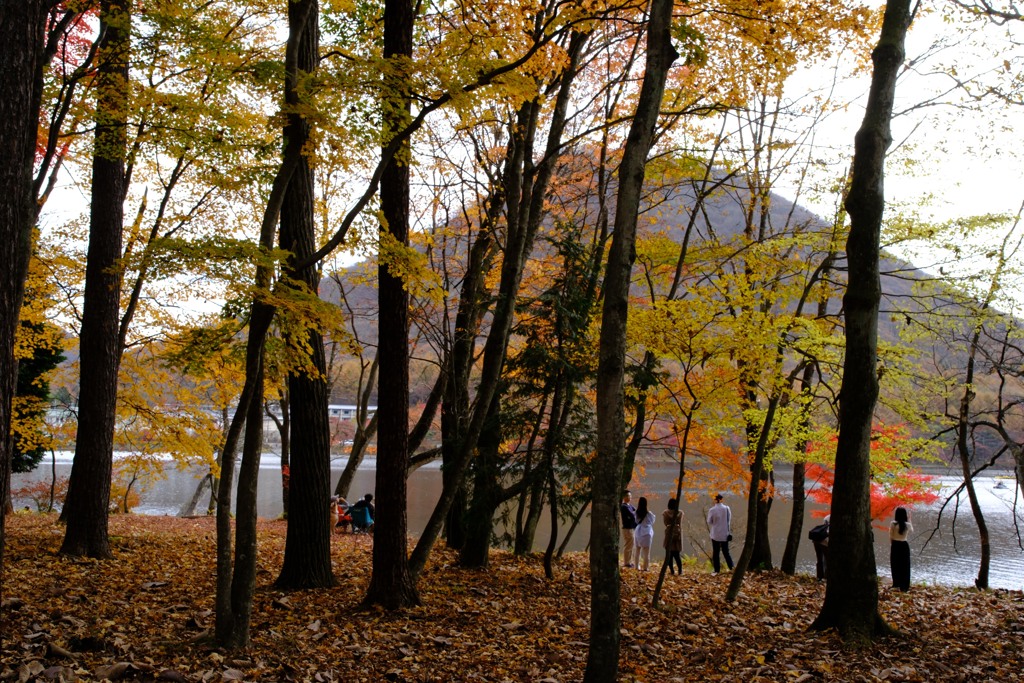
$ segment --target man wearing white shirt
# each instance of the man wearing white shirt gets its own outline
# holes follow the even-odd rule
[[[724,556],[728,569],[733,570],[733,564],[728,545],[731,540],[731,509],[722,502],[723,496],[718,493],[715,497],[716,504],[708,511],[707,520],[713,547],[712,563],[715,575],[720,572],[720,554]]]

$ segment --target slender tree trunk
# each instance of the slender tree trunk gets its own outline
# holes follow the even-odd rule
[[[806,505],[805,478],[806,463],[802,461],[793,463],[792,488],[792,494],[793,506],[783,555],[780,565],[780,570],[789,575],[794,575],[796,571],[796,561],[803,530],[803,521]]]
[[[208,473],[197,482],[195,491],[187,503],[179,510],[178,517],[186,518],[194,516],[195,512],[203,493],[209,485],[212,489],[213,483],[213,479],[212,474]]]
[[[1015,467],[1015,473],[1018,485],[1022,496],[1024,496],[1024,445],[1020,444],[1016,444],[1010,447],[1013,455]]]
[[[536,464],[544,476],[538,476],[533,472],[534,482],[524,493],[527,499],[524,520],[516,535],[514,553],[521,555],[527,555],[532,552],[536,539],[536,534],[544,508],[544,504],[550,496],[550,478],[554,474],[548,462]]]
[[[217,539],[217,568],[215,640],[220,647],[239,648],[248,646],[252,594],[245,595],[244,588],[255,585],[256,540],[255,533],[256,503],[255,492],[258,486],[259,458],[262,447],[262,409],[264,384],[263,361],[264,342],[274,315],[274,308],[256,299],[251,308],[248,343],[246,349],[246,377],[236,410],[225,437],[217,499],[216,519]],[[234,483],[237,446],[244,426],[245,443],[238,484],[239,500],[236,509],[236,545],[232,541],[232,491]],[[257,284],[266,287],[269,283],[269,271],[262,265],[257,271]]]
[[[574,516],[568,530],[557,550],[556,556],[561,558],[566,550],[572,537],[590,504],[589,500],[582,503]]]
[[[373,416],[367,419],[368,410],[373,390],[377,383],[377,375],[379,367],[379,354],[375,354],[367,372],[364,365],[360,373],[360,389],[356,416],[357,424],[348,459],[336,486],[334,490],[335,494],[345,499],[349,497],[351,485],[357,471],[363,460],[369,440],[376,434],[378,423],[378,412],[374,412]]]
[[[228,647],[245,648],[250,642],[250,626],[256,582],[257,558],[257,513],[258,479],[263,442],[263,371],[261,366],[256,383],[257,393],[249,403],[245,426],[245,438],[242,460],[238,476],[236,513],[235,518],[235,538],[234,569],[231,587],[231,612],[233,620],[233,628]]]
[[[276,310],[267,300],[272,280],[271,268],[264,263],[257,263],[255,278],[256,293],[250,308],[248,337],[246,345],[245,380],[235,412],[224,439],[223,460],[217,498],[217,568],[215,641],[222,647],[239,648],[248,645],[252,598],[255,586],[256,546],[255,526],[259,465],[262,448],[262,411],[264,399],[264,352],[266,339]],[[288,187],[302,156],[301,140],[294,138],[285,141],[284,154],[271,188],[260,227],[259,247],[267,255],[273,249],[277,226]],[[244,425],[245,431],[242,465],[239,472],[236,539],[233,565],[232,550],[232,489],[236,452]],[[290,22],[286,58],[294,70],[297,46],[301,41],[305,20]],[[310,4],[302,3],[307,12],[313,10]]]
[[[677,430],[676,436],[679,441],[679,471],[674,496],[677,502],[681,501],[681,493],[686,471],[686,454],[690,432],[693,424],[693,415],[699,405],[698,401],[694,400],[694,402],[686,413],[686,424],[681,440]],[[669,552],[666,547],[665,554],[653,594],[652,605],[656,610],[659,606],[660,597],[666,573],[670,566]],[[680,527],[684,519],[680,515],[679,521]],[[668,527],[665,530],[667,542]],[[682,570],[680,566],[680,574]]]
[[[337,484],[334,490],[335,494],[345,499],[349,497],[352,482],[364,458],[368,442],[377,431],[377,414],[376,412],[367,425],[358,427],[353,438],[353,442],[348,459]]]
[[[758,498],[758,512],[751,563],[751,569],[758,571],[766,571],[773,569],[773,563],[769,530],[769,516],[773,501],[773,497],[768,492],[774,485],[774,476],[773,471],[762,468],[758,486],[760,494]]]
[[[291,479],[291,435],[292,431],[291,418],[291,407],[286,388],[279,403],[282,413],[281,425],[279,430],[280,438],[280,468],[282,483],[282,514],[284,519],[288,520],[290,501]]]
[[[497,250],[493,233],[503,205],[504,191],[500,186],[493,189],[488,199],[487,211],[469,253],[469,260],[462,284],[452,337],[446,360],[446,373],[448,377],[441,406],[442,452],[442,491],[454,490],[445,519],[445,534],[448,547],[459,550],[463,547],[466,535],[465,526],[466,490],[453,471],[462,451],[462,444],[468,431],[470,416],[470,376],[473,365],[475,342],[485,308],[485,278]]]
[[[806,464],[802,459],[793,464],[792,493],[793,504],[785,549],[780,567],[785,574],[794,575],[796,571],[796,560],[803,533],[803,525],[806,503],[805,478]],[[801,432],[807,433],[806,427],[810,425],[811,413],[811,385],[815,372],[814,364],[808,363],[802,373],[801,387],[806,401],[801,404],[800,424],[805,428]],[[823,296],[819,304],[818,312],[820,317],[825,315],[827,308],[827,299]],[[801,457],[807,445],[807,440],[801,440],[796,446],[797,457]]]
[[[585,683],[612,683],[617,680],[620,642],[619,508],[625,453],[624,374],[628,301],[639,207],[645,171],[668,71],[677,54],[671,43],[672,0],[652,0],[648,22],[647,63],[635,116],[630,128],[621,165],[614,229],[605,278],[597,379],[597,405],[598,439],[593,488],[590,565],[591,579],[591,614],[588,656],[584,679]]]
[[[976,588],[987,589],[991,554],[990,536],[975,488],[971,467],[971,451],[968,444],[969,413],[973,397],[974,354],[979,334],[976,330],[968,363],[968,368],[963,396],[961,400],[958,420],[957,447],[966,489],[971,509],[978,528],[981,555],[977,577],[975,581]]]
[[[856,136],[851,185],[845,204],[852,221],[847,246],[849,269],[847,290],[843,298],[847,339],[842,382],[839,397],[839,430],[830,525],[829,572],[824,604],[811,629],[837,628],[845,642],[861,646],[890,630],[878,612],[878,582],[870,508],[870,442],[873,414],[878,394],[877,359],[877,326],[881,289],[879,271],[879,241],[884,208],[884,168],[886,151],[892,141],[890,128],[897,76],[904,61],[904,40],[911,21],[910,0],[888,0],[879,41],[872,55],[874,70],[863,123]]]
[[[330,496],[330,435],[326,362],[322,332],[314,322],[309,328],[284,332],[306,338],[288,344],[293,348],[308,348],[306,361],[312,370],[289,374],[287,379],[289,412],[291,418],[289,446],[290,467],[289,496],[288,523],[283,564],[275,585],[281,589],[323,588],[335,585],[330,556],[330,522],[328,511]],[[316,263],[295,271],[294,262],[304,263],[317,249],[314,207],[314,177],[309,155],[303,153],[291,178],[282,204],[280,245],[292,254],[285,268],[286,279],[298,283],[299,296],[316,296],[320,279]],[[306,98],[302,92],[316,71],[319,55],[318,0],[296,0],[288,4],[289,23],[299,40],[289,40],[287,62],[285,102],[291,108],[302,109]],[[287,141],[299,141],[305,149],[311,137],[311,125],[302,113],[290,110],[283,135]]]
[[[126,191],[125,165],[129,83],[128,73],[131,24],[130,6],[127,0],[105,0],[101,4],[97,83],[96,128],[93,154],[92,199],[80,347],[80,388],[78,430],[67,499],[62,515],[67,527],[60,554],[109,559],[108,519],[116,412],[118,368],[120,363],[119,322],[122,273],[119,264],[122,249],[123,207]]]
[[[407,474],[409,462],[408,375],[408,314],[409,298],[400,273],[393,273],[385,258],[379,268],[379,353],[378,448],[376,477],[377,513],[373,551],[373,569],[364,605],[382,605],[387,609],[398,609],[420,604],[408,560],[407,535]],[[404,73],[411,58],[415,10],[411,0],[384,0],[384,56],[388,63],[383,100],[385,133],[399,131],[407,123],[411,109],[411,97]],[[410,146],[407,139],[400,154],[384,168],[380,189],[382,215],[386,224],[382,229],[382,243],[389,241],[397,248],[408,247]]]
[[[751,477],[747,503],[747,517],[744,542],[739,558],[736,560],[725,599],[729,602],[733,601],[738,595],[747,570],[751,565],[753,556],[762,495],[759,485],[764,468],[771,425],[781,397],[777,393],[769,401],[762,430],[754,450],[754,456],[751,468]]]
[[[9,491],[14,442],[11,432],[11,412],[17,374],[17,362],[14,355],[15,342],[31,246],[31,237],[37,215],[33,178],[33,170],[38,130],[38,118],[41,100],[47,13],[55,3],[48,0],[20,0],[4,3],[0,18],[0,71],[4,75],[4,94],[0,99],[0,152],[4,161],[0,166],[0,265],[0,348],[0,485],[5,493]],[[0,579],[3,573],[7,505],[0,505]]]
[[[465,522],[465,542],[460,552],[460,563],[463,567],[486,568],[489,558],[489,553],[494,514],[502,499],[502,486],[498,462],[501,439],[499,399],[497,393],[492,401],[488,419],[480,436],[472,472],[472,490]]]
[[[226,404],[221,410],[223,433],[221,447],[218,457],[218,470],[222,472],[224,467],[225,450],[231,426],[231,421],[232,417],[229,408]],[[207,515],[212,516],[216,515],[218,499],[217,499],[220,488],[220,477],[215,475],[211,472],[211,490],[207,508]]]

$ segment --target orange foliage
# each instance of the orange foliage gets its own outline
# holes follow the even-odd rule
[[[35,506],[36,511],[42,512],[51,510],[51,487],[53,494],[53,507],[59,509],[63,504],[67,494],[69,481],[67,477],[59,477],[53,482],[46,480],[39,480],[11,490],[12,501],[30,500]]]

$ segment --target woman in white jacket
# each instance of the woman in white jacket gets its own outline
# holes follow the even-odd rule
[[[654,535],[654,525],[656,518],[654,514],[649,511],[646,497],[640,497],[636,512],[636,517],[638,524],[634,532],[634,564],[639,570],[647,571],[649,567],[650,553]]]

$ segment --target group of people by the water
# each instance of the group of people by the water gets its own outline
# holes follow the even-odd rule
[[[647,498],[641,496],[634,508],[631,491],[625,490],[620,504],[622,559],[622,567],[648,571],[650,563],[650,553],[654,538],[656,517],[650,510]],[[907,508],[897,507],[889,527],[892,585],[897,590],[908,591],[910,586],[911,554],[908,539],[913,530]],[[722,558],[730,572],[734,566],[729,546],[733,539],[731,525],[732,517],[730,507],[724,503],[722,494],[715,494],[715,504],[708,510],[706,518],[708,532],[712,545],[712,570],[715,575],[720,574]],[[669,499],[666,510],[661,515],[665,532],[662,545],[666,553],[666,562],[671,573],[682,573],[682,522],[685,514],[679,509],[679,500],[674,497]],[[826,514],[821,524],[810,529],[809,536],[815,549],[817,578],[822,581],[827,579],[827,554],[830,532],[830,515]]]
[[[637,506],[633,507],[631,491],[626,490],[620,506],[623,558],[623,567],[648,571],[650,562],[650,552],[653,542],[656,517],[649,509],[647,497],[640,497]],[[723,496],[719,493],[715,498],[715,504],[708,512],[707,521],[713,548],[712,561],[715,575],[720,572],[720,559],[724,558],[728,569],[732,569],[734,565],[729,549],[729,544],[732,540],[731,525],[731,509],[723,503]],[[668,502],[667,508],[662,514],[662,520],[665,530],[663,545],[671,573],[682,572],[682,522],[685,514],[679,509],[679,500],[673,497]]]

